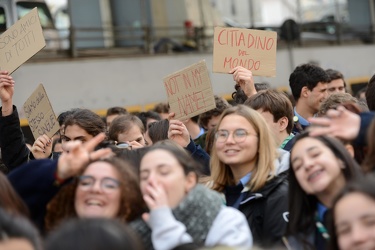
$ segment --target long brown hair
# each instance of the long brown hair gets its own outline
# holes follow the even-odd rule
[[[256,132],[258,137],[257,154],[256,166],[253,171],[251,180],[246,185],[250,190],[255,191],[260,189],[264,186],[266,182],[274,177],[275,173],[274,161],[277,156],[276,143],[263,117],[256,111],[244,105],[237,105],[237,106],[226,109],[223,113],[216,128],[219,128],[223,118],[229,115],[238,115],[244,117],[249,122]],[[229,166],[220,160],[217,154],[215,143],[212,149],[210,165],[211,169],[211,179],[213,183],[213,189],[217,191],[222,192],[226,186],[235,185],[233,174]]]
[[[23,201],[16,192],[5,175],[1,172],[0,173],[0,207],[7,211],[9,213],[26,216],[27,217],[29,216],[29,212],[27,207]]]
[[[146,206],[143,200],[139,185],[138,177],[131,165],[118,157],[112,157],[107,159],[102,159],[97,161],[105,162],[114,167],[119,174],[120,178],[121,198],[120,207],[117,218],[124,222],[128,222],[137,218],[146,211]],[[64,220],[70,218],[77,217],[74,204],[75,200],[75,194],[78,183],[77,178],[74,178],[72,182],[63,187],[48,205],[47,210],[47,214],[45,220],[45,226],[48,231],[54,228]],[[91,164],[90,162],[82,171],[82,174]]]

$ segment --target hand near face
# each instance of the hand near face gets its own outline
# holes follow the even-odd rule
[[[31,149],[31,151],[35,159],[43,159],[47,158],[51,155],[52,151],[52,140],[45,134],[43,135],[38,137],[35,141]]]
[[[256,89],[255,88],[253,76],[251,71],[243,67],[239,66],[238,66],[234,68],[228,73],[233,74],[233,78],[236,83],[239,84],[239,85],[246,95],[248,97],[249,97],[257,93]]]
[[[167,194],[163,186],[159,184],[154,181],[150,181],[146,187],[145,194],[143,195],[144,201],[145,199],[146,204],[150,210],[156,209],[164,207],[169,207]]]
[[[127,143],[131,146],[131,149],[135,149],[142,148],[145,146],[140,143],[136,141],[132,141]]]
[[[109,157],[112,153],[111,149],[107,148],[94,151],[95,147],[105,138],[105,134],[101,133],[96,136],[90,140],[84,143],[80,141],[72,141],[68,142],[63,145],[63,149],[64,151],[59,158],[58,162],[58,166],[57,173],[58,177],[62,179],[66,179],[78,174],[82,167],[90,161],[99,159],[103,157]]]
[[[187,147],[187,146],[190,142],[190,135],[186,127],[183,123],[183,122],[176,120],[170,120],[169,122],[168,137],[169,139],[174,141],[178,144],[183,147]]]
[[[360,128],[360,117],[356,114],[349,111],[345,108],[341,106],[339,106],[336,111],[332,109],[327,111],[326,117],[312,117],[308,119],[312,126],[309,127],[310,135],[313,136],[325,135],[326,134],[342,139],[350,140],[355,139],[359,132]]]

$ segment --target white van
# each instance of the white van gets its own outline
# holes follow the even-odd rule
[[[27,14],[31,10],[36,7],[38,8],[38,12],[43,30],[44,36],[46,41],[46,45],[45,49],[57,50],[61,48],[59,37],[59,35],[54,25],[53,19],[50,11],[45,1],[41,0],[0,0],[0,34],[6,30],[14,24],[18,20]]]

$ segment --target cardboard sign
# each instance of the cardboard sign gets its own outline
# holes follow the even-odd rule
[[[6,70],[10,74],[16,70],[20,66],[39,51],[46,46],[40,21],[38,14],[37,8],[35,8],[26,15],[12,26],[0,36],[0,70]]]
[[[45,134],[50,138],[58,131],[60,127],[45,90],[41,83],[37,88],[27,100],[23,106],[25,114],[29,124],[31,130],[35,139],[44,134]]]
[[[175,119],[184,120],[195,116],[210,110],[216,107],[213,91],[207,67],[205,61],[203,60],[186,68],[167,76],[163,79],[165,88],[166,90],[171,111],[175,113]]]
[[[266,31],[246,29],[219,27],[215,27],[214,34],[213,65],[213,72],[224,73],[228,73],[233,68],[237,66],[241,66],[252,71],[253,75],[264,76],[276,76],[276,57],[277,37],[277,33],[272,31]]]

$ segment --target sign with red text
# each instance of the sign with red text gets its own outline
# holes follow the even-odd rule
[[[25,62],[33,56],[39,51],[46,46],[40,21],[38,14],[37,8],[35,8],[29,12],[29,13],[19,20],[0,36],[0,70],[5,70],[9,72],[10,75],[13,72]]]
[[[58,131],[60,127],[45,90],[41,83],[37,88],[27,100],[24,104],[23,108],[31,130],[35,139],[44,134],[45,134],[50,138]]]
[[[166,90],[171,111],[175,113],[175,119],[184,120],[195,116],[215,108],[216,106],[212,87],[207,67],[205,61],[203,60],[179,71],[167,76],[163,79],[164,85]]]
[[[267,31],[246,29],[219,27],[215,27],[214,34],[213,65],[213,72],[222,73],[228,73],[233,67],[241,66],[252,71],[253,75],[264,76],[276,76],[276,57],[277,37],[277,33],[272,31]]]

